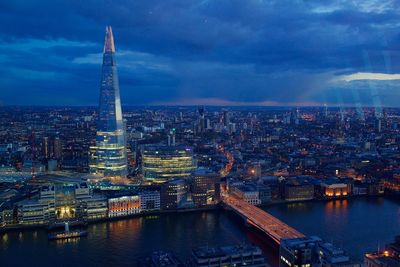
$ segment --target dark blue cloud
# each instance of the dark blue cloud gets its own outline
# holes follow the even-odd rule
[[[358,3],[343,0],[327,1],[304,1],[282,0],[271,1],[251,0],[244,1],[238,0],[174,0],[170,1],[152,0],[131,1],[123,0],[50,1],[4,0],[0,2],[0,86],[1,90],[0,101],[4,104],[97,104],[102,45],[105,25],[113,25],[117,49],[122,100],[124,104],[174,103],[181,104],[209,103],[242,104],[338,104],[338,99],[348,104],[359,101],[366,105],[373,103],[370,92],[378,91],[384,105],[392,105],[400,100],[397,81],[386,82],[382,81],[335,82],[338,76],[359,72],[400,73],[400,35],[398,30],[399,2],[391,0],[368,0]]]

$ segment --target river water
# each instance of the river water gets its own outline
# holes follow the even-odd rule
[[[276,263],[277,256],[271,250],[270,246],[266,245],[266,241],[259,233],[248,228],[229,211],[215,210],[216,211],[181,213],[171,213],[154,216],[139,217],[116,221],[99,223],[88,226],[89,236],[71,241],[48,241],[46,232],[42,230],[35,230],[15,231],[0,235],[0,266],[136,266],[137,259],[154,250],[163,249],[174,250],[180,258],[185,259],[190,255],[191,248],[196,246],[238,244],[245,242],[251,242],[262,247],[272,265]],[[382,198],[363,198],[348,200],[337,200],[325,202],[312,202],[274,205],[264,209],[306,235],[317,235],[324,239],[344,248],[352,257],[361,260],[364,252],[374,250],[393,240],[394,236],[400,234],[400,201],[391,200]]]

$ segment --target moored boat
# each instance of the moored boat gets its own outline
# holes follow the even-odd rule
[[[48,239],[51,240],[65,239],[82,237],[87,236],[88,232],[85,230],[80,230],[70,231],[68,222],[66,222],[65,225],[65,229],[63,232],[53,233],[49,233],[48,235]]]

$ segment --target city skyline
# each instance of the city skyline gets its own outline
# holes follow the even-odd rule
[[[0,99],[1,105],[96,105],[99,67],[101,59],[99,38],[105,25],[113,25],[120,43],[117,59],[120,63],[120,80],[124,91],[121,95],[123,105],[208,105],[323,106],[398,106],[400,97],[398,93],[399,83],[398,55],[399,35],[396,26],[396,18],[399,14],[399,4],[395,1],[379,1],[369,0],[361,3],[334,1],[329,4],[316,1],[312,3],[284,1],[248,1],[244,2],[180,1],[168,4],[159,1],[117,2],[96,2],[97,11],[89,11],[93,3],[87,2],[79,4],[73,2],[59,1],[57,5],[45,1],[40,3],[11,1],[2,2],[0,21],[4,26],[0,32],[0,49],[6,52],[0,58],[2,64],[2,95]],[[78,23],[68,23],[75,18]]]
[[[136,0],[71,0],[5,0],[0,2],[0,188],[0,261],[2,266],[57,265],[67,266],[212,267],[400,267],[400,70],[399,0],[328,1],[286,0]]]

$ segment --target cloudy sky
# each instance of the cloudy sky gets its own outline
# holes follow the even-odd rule
[[[296,106],[319,105],[365,105],[400,106],[400,1],[394,0],[182,0],[86,0],[82,1],[74,0],[0,0],[0,104],[5,105],[97,105],[105,25],[112,25],[116,44],[122,102],[125,105],[179,104],[186,105],[287,105]]]

